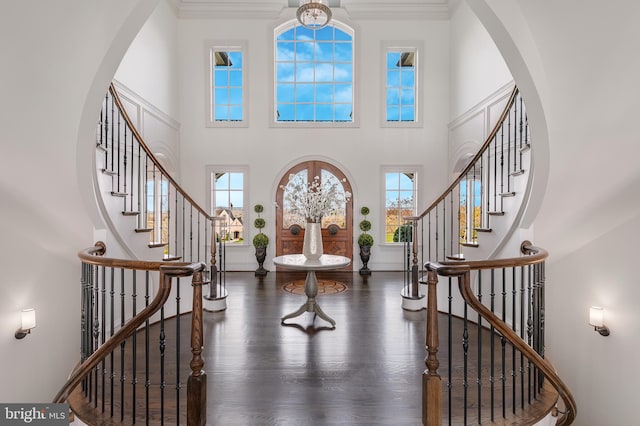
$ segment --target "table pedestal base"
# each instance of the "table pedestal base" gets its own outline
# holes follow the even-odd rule
[[[312,312],[322,319],[330,323],[335,329],[335,321],[327,315],[322,310],[315,300],[318,290],[317,283],[317,279],[314,271],[310,270],[307,274],[305,282],[305,293],[307,297],[307,301],[296,311],[286,315],[281,318],[281,323],[284,324],[285,320],[296,317],[306,312]]]

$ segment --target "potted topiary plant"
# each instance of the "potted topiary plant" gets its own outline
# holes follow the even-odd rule
[[[371,230],[372,225],[370,221],[365,218],[370,213],[370,209],[364,205],[359,212],[364,216],[364,219],[359,222],[359,227],[362,232],[358,238],[358,243],[360,250],[360,257],[363,263],[362,267],[359,271],[359,275],[371,275],[371,270],[367,267],[371,252],[371,247],[373,246],[374,240],[372,236],[367,232]]]
[[[261,277],[266,276],[268,271],[265,269],[263,265],[266,258],[267,247],[269,243],[269,239],[266,234],[262,233],[262,229],[266,226],[266,221],[260,216],[264,209],[262,205],[256,204],[254,207],[254,211],[259,215],[254,221],[254,225],[259,231],[259,233],[255,235],[252,241],[255,249],[255,255],[259,266],[255,272],[255,276],[259,276]]]

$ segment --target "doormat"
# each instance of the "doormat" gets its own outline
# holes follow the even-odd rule
[[[346,284],[338,281],[328,280],[318,279],[318,295],[327,295],[340,293],[346,290],[347,288]],[[304,295],[305,293],[304,288],[306,280],[302,279],[289,282],[283,285],[282,288],[285,291],[294,294],[299,294]]]

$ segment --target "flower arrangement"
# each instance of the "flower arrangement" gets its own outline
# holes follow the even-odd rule
[[[294,211],[305,217],[307,222],[313,222],[317,223],[321,221],[323,216],[328,215],[340,208],[342,204],[348,202],[351,197],[351,193],[347,191],[343,191],[341,187],[341,183],[347,181],[329,180],[321,183],[319,176],[315,176],[311,182],[307,183],[301,174],[290,174],[287,185],[280,185],[285,192],[285,201],[290,207]]]

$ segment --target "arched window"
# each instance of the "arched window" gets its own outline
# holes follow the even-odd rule
[[[333,20],[330,25],[318,30],[314,30],[303,27],[296,21],[290,21],[276,28],[274,35],[274,123],[354,123],[353,38],[353,30],[340,22]]]

